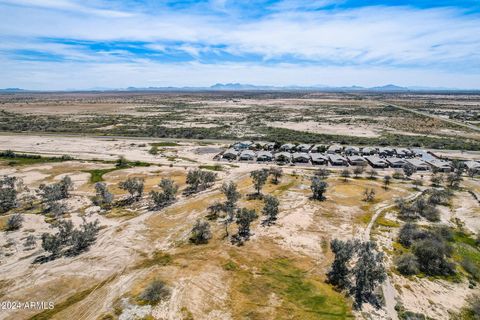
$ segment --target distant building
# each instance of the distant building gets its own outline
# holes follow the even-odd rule
[[[398,157],[387,157],[386,160],[391,167],[394,168],[402,168],[407,162],[406,160]]]
[[[245,150],[240,153],[239,160],[247,161],[254,160],[255,156],[255,152],[251,150]]]
[[[394,152],[392,148],[385,147],[381,147],[378,152],[379,156],[384,157],[386,157],[393,156]]]
[[[237,150],[233,149],[228,149],[223,153],[222,158],[230,160],[236,160],[239,153]]]
[[[311,153],[310,155],[312,163],[312,164],[319,165],[323,165],[327,163],[329,159],[328,157],[323,154],[319,153]]]
[[[415,158],[411,159],[406,159],[407,163],[415,167],[416,170],[421,171],[425,171],[429,169],[429,165],[425,162],[422,160]]]
[[[232,148],[236,150],[243,150],[247,149],[254,144],[253,143],[252,141],[240,141],[242,142],[237,142],[232,145]]]
[[[377,153],[377,150],[375,148],[371,147],[366,147],[362,148],[361,154],[365,156],[366,155],[372,155]]]
[[[389,165],[387,161],[377,156],[367,156],[365,158],[370,165],[375,168],[387,168]]]
[[[307,163],[310,161],[310,157],[307,153],[295,152],[297,153],[293,153],[292,157],[292,161],[294,162],[301,163]]]
[[[329,154],[341,153],[342,149],[343,150],[342,146],[341,146],[337,144],[333,145],[332,145],[328,147],[327,152]]]
[[[363,166],[367,164],[367,162],[363,157],[355,155],[350,155],[352,156],[347,156],[347,159],[350,164],[350,165],[355,166]]]
[[[359,155],[360,153],[360,151],[358,147],[351,146],[347,146],[346,148],[345,146],[344,153],[347,155]]]
[[[280,148],[281,151],[286,151],[290,152],[294,150],[295,149],[295,145],[290,143],[289,143],[282,145]]]
[[[261,151],[257,152],[257,161],[263,162],[267,161],[271,161],[273,160],[273,156],[271,152],[267,151]]]
[[[451,172],[453,168],[452,167],[450,162],[438,159],[432,159],[424,161],[427,163],[431,166],[433,171],[442,172],[447,172],[445,173]]]
[[[312,145],[308,144],[301,144],[296,147],[296,149],[297,151],[302,152],[309,152],[309,151],[312,147]]]
[[[287,152],[280,152],[275,154],[275,160],[278,162],[284,162],[286,163],[291,161],[291,153]]]
[[[271,151],[275,149],[276,143],[274,142],[269,142],[264,145],[264,149],[267,150]]]
[[[322,144],[315,144],[310,151],[313,153],[321,153],[326,151],[327,149],[328,148],[324,145]]]
[[[335,154],[331,154],[327,157],[329,157],[330,163],[334,166],[346,166],[348,165],[347,158],[346,160],[343,156]]]
[[[464,164],[468,171],[472,171],[477,174],[480,173],[480,161],[466,161]]]
[[[397,157],[405,158],[408,157],[413,156],[413,152],[405,148],[395,148],[394,150]]]

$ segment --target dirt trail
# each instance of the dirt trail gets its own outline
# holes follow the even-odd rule
[[[395,309],[396,301],[396,290],[392,285],[387,273],[387,277],[382,286],[382,291],[384,296],[385,302],[385,310],[390,320],[399,320],[398,315]],[[382,213],[386,210],[391,208],[396,205],[393,203],[388,203],[378,207],[375,212],[370,221],[365,231],[364,236],[364,240],[366,241],[370,240],[371,236],[371,231],[373,226],[375,222]],[[421,191],[406,198],[406,200],[412,200],[421,195]]]

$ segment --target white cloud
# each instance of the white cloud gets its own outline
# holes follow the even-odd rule
[[[5,52],[27,49],[62,55],[69,59],[84,61],[89,64],[54,63],[48,65],[44,62],[29,62],[28,66],[31,74],[42,74],[45,84],[51,79],[51,84],[62,85],[60,72],[68,74],[74,70],[86,80],[77,82],[80,87],[93,87],[87,82],[103,82],[95,85],[109,86],[102,79],[125,85],[146,85],[150,82],[141,78],[152,73],[149,68],[166,77],[164,85],[177,84],[177,78],[200,85],[204,82],[237,81],[272,84],[279,80],[285,84],[307,84],[324,83],[333,84],[340,74],[344,78],[340,84],[367,82],[371,79],[372,84],[387,82],[426,85],[480,87],[480,15],[465,15],[456,9],[417,9],[409,7],[387,7],[383,6],[338,10],[312,10],[336,1],[325,0],[306,2],[287,0],[274,6],[274,13],[257,19],[233,20],[227,15],[211,15],[185,11],[174,11],[165,8],[156,13],[110,10],[99,0],[96,6],[71,0],[47,0],[43,1],[23,0],[0,0],[1,15],[0,34],[4,40],[0,43],[0,51]],[[171,48],[189,53],[194,57],[209,51],[218,51],[217,46],[234,55],[254,54],[263,58],[255,64],[228,65],[223,61],[206,65],[157,63],[118,48],[116,52],[93,52],[81,45],[64,45],[50,42],[44,38],[54,38],[93,41],[146,41],[148,48],[162,52]],[[23,86],[20,80],[26,78],[15,73],[18,64],[12,56],[4,55],[0,63],[1,70],[9,70],[9,75],[1,80],[12,79],[19,86],[28,87],[27,82]],[[265,65],[272,58],[290,63],[296,59],[309,61],[309,65]],[[210,5],[220,11],[229,9],[226,0],[211,0]],[[108,74],[97,74],[97,70],[110,70]],[[67,76],[66,83],[78,81]],[[122,61],[122,56],[131,60],[130,64]],[[55,76],[47,73],[55,69]],[[103,67],[94,63],[108,64]],[[116,74],[110,80],[109,74]],[[182,78],[178,74],[188,75]]]

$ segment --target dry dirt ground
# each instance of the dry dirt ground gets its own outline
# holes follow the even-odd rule
[[[346,183],[338,175],[338,169],[327,181],[329,186],[324,203],[310,200],[310,177],[314,170],[310,167],[283,167],[284,175],[277,186],[268,181],[262,192],[272,194],[280,199],[280,214],[276,224],[269,227],[260,226],[262,201],[247,199],[246,195],[254,191],[249,172],[265,166],[254,164],[222,162],[215,185],[210,189],[188,197],[180,195],[174,204],[160,211],[150,210],[148,191],[155,189],[162,176],[171,178],[184,190],[187,170],[199,166],[219,164],[211,160],[223,143],[182,142],[178,145],[161,147],[159,155],[148,154],[150,140],[117,140],[63,137],[16,136],[0,136],[0,148],[54,155],[69,154],[80,160],[24,165],[10,165],[5,161],[0,164],[0,174],[20,177],[24,183],[23,193],[31,192],[42,183],[53,183],[68,174],[74,182],[74,191],[66,203],[69,209],[68,218],[78,225],[84,217],[87,221],[99,220],[102,227],[97,241],[87,252],[75,257],[64,257],[42,264],[32,264],[34,258],[44,253],[39,240],[42,233],[53,231],[48,220],[38,210],[26,211],[24,225],[19,231],[2,231],[0,237],[0,300],[54,301],[54,310],[0,310],[0,319],[28,319],[37,314],[37,319],[184,319],[352,319],[377,319],[396,318],[394,304],[401,302],[407,310],[423,313],[435,319],[447,319],[450,312],[460,311],[467,295],[473,293],[464,277],[459,282],[403,277],[389,271],[391,286],[384,291],[389,301],[384,308],[376,310],[367,306],[361,312],[352,310],[350,299],[325,284],[325,275],[332,260],[329,244],[330,239],[373,238],[387,254],[387,267],[391,270],[392,260],[390,254],[395,236],[401,223],[391,210],[396,197],[413,197],[417,193],[409,181],[395,179],[387,190],[383,188],[381,179],[351,178]],[[224,225],[212,220],[213,239],[206,245],[193,245],[188,240],[191,229],[196,219],[206,217],[208,206],[224,198],[219,189],[224,181],[235,181],[242,195],[239,206],[256,209],[260,216],[252,227],[253,237],[242,246],[232,245],[225,237]],[[114,164],[98,160],[112,160],[122,155],[128,159],[149,162],[150,166],[113,170],[102,177],[118,199],[126,194],[116,185],[128,177],[141,177],[145,179],[145,197],[136,204],[103,212],[91,204],[90,198],[95,193],[88,170],[113,168]],[[480,213],[467,190],[480,193],[480,181],[465,180],[464,191],[457,193],[445,214],[446,222],[460,219],[471,232],[477,232]],[[153,279],[162,279],[170,288],[169,298],[154,306],[140,304],[137,297]],[[375,202],[367,203],[362,200],[364,188],[373,188],[376,192]],[[28,234],[37,237],[37,247],[27,251],[23,244]],[[236,232],[233,224],[229,233]],[[6,215],[0,221],[5,224]]]

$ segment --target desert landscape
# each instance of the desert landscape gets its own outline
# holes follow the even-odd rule
[[[478,122],[480,96],[473,94],[350,93],[318,92],[89,92],[81,93],[17,93],[0,95],[0,204],[1,210],[0,293],[2,302],[45,302],[41,307],[2,307],[0,319],[477,319],[480,293],[480,129]],[[287,160],[276,158],[288,144]],[[316,153],[325,158],[323,165],[312,161]],[[378,168],[373,161],[382,160],[386,165]],[[233,150],[234,158],[226,158],[227,150]],[[392,154],[384,157],[382,153],[390,147]],[[261,153],[272,157],[260,162]],[[336,158],[344,158],[346,162],[336,165]],[[242,154],[253,156],[242,161]]]

